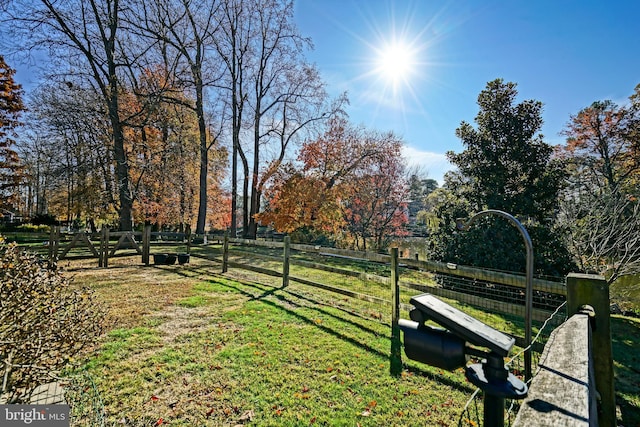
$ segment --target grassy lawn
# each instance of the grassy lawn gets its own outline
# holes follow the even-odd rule
[[[188,266],[141,267],[139,256],[110,258],[110,269],[97,269],[95,259],[59,262],[74,284],[92,286],[108,313],[107,332],[83,360],[76,360],[78,371],[86,373],[99,393],[107,417],[106,425],[298,425],[457,425],[459,415],[473,388],[467,383],[461,370],[451,373],[406,361],[401,377],[389,375],[390,336],[388,307],[370,304],[294,283],[282,290],[280,280],[236,269],[222,276],[219,266],[194,257]],[[613,315],[612,320],[614,363],[619,426],[640,426],[640,320]],[[343,276],[293,265],[292,275],[388,299],[389,287]],[[389,275],[388,266],[296,251],[291,258],[383,276]],[[232,248],[231,259],[279,271],[282,262],[258,257],[266,254],[280,259],[282,249],[256,248]],[[621,280],[611,287],[611,297],[624,311],[640,313],[640,291],[636,277],[628,283]],[[461,309],[502,331],[522,335],[519,319],[498,316],[463,305]],[[48,249],[42,236],[21,243],[45,255]],[[220,256],[220,246],[193,247],[195,254]],[[402,268],[402,278],[422,283],[430,278]],[[154,247],[154,252],[185,250],[183,246]],[[72,248],[70,255],[89,255],[87,248]],[[78,425],[92,425],[93,421],[79,419]]]
[[[125,258],[113,260],[114,268],[96,269],[93,261],[67,263],[66,274],[74,277],[74,283],[91,285],[108,308],[110,329],[93,355],[83,362],[101,395],[109,424],[127,422],[133,425],[185,425],[380,425],[456,425],[462,409],[473,389],[465,380],[462,370],[452,373],[409,364],[400,376],[394,377],[389,374],[390,328],[362,307],[352,312],[340,297],[296,285],[282,289],[264,281],[257,282],[246,272],[223,277],[217,273],[219,266],[203,264],[195,258],[190,265],[141,268],[137,256],[128,266]]]
[[[108,425],[155,426],[291,425],[406,426],[418,425],[439,426],[457,425],[462,409],[474,388],[467,383],[461,370],[452,373],[406,361],[402,375],[395,377],[389,374],[390,334],[388,314],[378,307],[293,283],[285,289],[280,288],[279,280],[235,269],[222,276],[218,266],[194,257],[189,265],[140,267],[140,257],[112,258],[109,270],[95,268],[96,260],[64,262],[65,273],[78,285],[91,285],[108,311],[108,331],[90,355],[77,363],[94,381],[105,409]],[[617,316],[612,321],[620,425],[640,426],[640,374],[638,370],[640,322]],[[507,330],[511,327],[506,323],[498,329]]]
[[[612,316],[612,344],[614,359],[614,370],[616,378],[615,386],[616,394],[616,402],[619,409],[618,417],[619,425],[627,427],[635,427],[640,426],[640,320],[621,316]]]

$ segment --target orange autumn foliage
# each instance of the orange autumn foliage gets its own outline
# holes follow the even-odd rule
[[[126,129],[128,158],[131,159],[131,174],[134,185],[134,215],[138,222],[149,222],[158,226],[194,228],[197,216],[199,187],[200,150],[197,118],[192,109],[187,108],[182,104],[188,104],[188,95],[177,88],[171,88],[166,80],[164,69],[146,69],[140,79],[140,86],[136,94],[129,92],[121,96],[122,102],[123,114],[129,117],[130,126]],[[225,223],[224,214],[221,214],[218,201],[224,197],[220,184],[223,177],[226,158],[226,153],[218,149],[211,157],[209,167],[216,172],[209,175],[209,205],[214,206],[212,226],[222,227]],[[170,92],[174,99],[183,99],[184,103],[162,101],[152,95],[161,91]],[[148,102],[155,102],[151,109]]]
[[[302,163],[301,169],[290,164],[275,176],[273,183],[266,192],[268,204],[265,210],[256,217],[263,224],[269,224],[279,231],[290,232],[303,228],[312,229],[336,236],[345,234],[353,245],[366,249],[369,240],[378,248],[389,242],[384,238],[400,234],[407,219],[405,210],[406,184],[403,178],[404,162],[401,156],[401,141],[392,134],[380,134],[353,127],[344,118],[333,118],[327,131],[320,137],[303,145],[298,158]]]

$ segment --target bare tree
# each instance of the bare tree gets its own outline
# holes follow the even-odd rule
[[[226,70],[225,76],[218,88],[227,93],[228,105],[231,111],[232,167],[231,178],[232,182],[231,201],[231,233],[235,238],[237,226],[237,204],[238,155],[242,161],[245,177],[247,177],[249,169],[246,155],[240,143],[240,137],[244,124],[244,114],[247,101],[247,66],[250,62],[250,43],[254,33],[252,26],[255,9],[247,0],[222,0],[218,21],[219,25],[217,33],[213,40],[214,44]],[[247,179],[245,179],[244,195],[248,192]]]
[[[322,82],[315,68],[305,62],[304,51],[311,47],[311,41],[301,36],[293,22],[294,3],[289,0],[259,0],[251,1],[227,0],[226,9],[235,13],[225,15],[226,21],[221,25],[224,36],[221,40],[219,53],[228,65],[233,123],[233,136],[234,152],[240,156],[244,170],[244,178],[242,194],[242,219],[244,237],[255,238],[257,229],[255,215],[259,213],[261,195],[265,184],[279,167],[299,133],[310,124],[328,117],[342,106],[339,101],[329,105],[325,102],[327,98]],[[240,134],[245,127],[251,130],[252,138],[244,147],[241,143]],[[233,170],[233,198],[237,190],[236,180],[237,170]],[[251,108],[247,123],[243,123],[247,105]],[[237,205],[234,198],[232,212],[234,216]],[[265,150],[271,150],[271,156],[265,155]],[[238,17],[242,18],[238,23],[233,20]],[[234,155],[233,168],[237,161]],[[252,154],[249,162],[247,153]]]
[[[200,148],[199,205],[196,232],[202,234],[205,230],[207,211],[207,197],[209,162],[209,152],[218,141],[219,131],[210,136],[206,113],[206,89],[219,79],[216,62],[211,59],[213,40],[217,26],[217,10],[220,6],[218,0],[201,0],[195,1],[181,0],[169,2],[160,0],[149,2],[140,2],[129,23],[140,35],[151,39],[158,43],[167,75],[165,80],[167,84],[154,96],[189,107],[197,116]],[[183,86],[193,93],[193,103],[180,94],[171,94]]]
[[[68,221],[87,218],[93,229],[97,219],[109,221],[114,212],[109,206],[116,206],[115,177],[112,168],[112,153],[109,136],[110,123],[99,98],[93,90],[68,81],[62,82],[51,81],[31,92],[30,110],[21,142],[21,150],[26,159],[30,177],[28,186],[31,190],[33,205],[31,213],[44,214],[51,213]]]
[[[340,113],[348,100],[345,93],[329,103],[325,89],[316,68],[303,62],[298,64],[291,64],[291,68],[285,73],[283,84],[277,97],[271,101],[255,124],[259,126],[254,134],[256,143],[254,149],[254,162],[248,236],[255,239],[257,231],[257,222],[255,216],[260,213],[262,195],[266,185],[273,177],[282,165],[293,144],[308,136],[313,124],[322,123]]]
[[[117,182],[119,206],[118,207],[120,230],[132,230],[132,218],[133,196],[130,185],[129,162],[125,148],[124,121],[121,116],[120,105],[121,76],[120,69],[135,62],[135,57],[125,58],[124,49],[130,44],[122,42],[121,16],[125,7],[117,0],[73,0],[62,2],[51,0],[42,0],[35,2],[28,0],[17,0],[7,5],[6,12],[8,18],[3,22],[9,26],[15,40],[22,43],[27,50],[37,47],[47,48],[52,56],[63,57],[72,70],[87,78],[96,89],[104,103],[109,118]]]
[[[574,194],[573,198],[566,198],[561,205],[560,222],[569,230],[569,246],[576,259],[577,264],[583,272],[602,274],[610,284],[621,276],[640,273],[640,202],[632,196],[618,192],[603,194],[597,194],[593,193]]]

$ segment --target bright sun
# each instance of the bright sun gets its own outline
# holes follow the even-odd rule
[[[400,83],[407,83],[411,75],[415,71],[414,69],[416,62],[415,53],[410,46],[405,43],[396,41],[396,42],[386,44],[381,49],[377,49],[376,72],[396,89]]]

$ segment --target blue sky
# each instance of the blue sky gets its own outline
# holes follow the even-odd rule
[[[609,99],[623,105],[640,80],[640,0],[395,0],[296,0],[295,20],[301,33],[312,39],[315,49],[307,54],[309,60],[316,63],[333,96],[347,90],[351,103],[347,110],[353,122],[382,131],[393,131],[405,140],[407,157],[411,163],[421,165],[430,177],[442,182],[442,175],[451,168],[443,155],[447,150],[460,151],[464,148],[454,134],[462,119],[472,123],[477,111],[476,98],[488,81],[499,78],[518,83],[519,99],[536,99],[544,103],[542,133],[550,144],[561,144],[565,140],[559,134],[571,115],[595,101]],[[380,53],[395,40],[399,44],[404,41],[410,52],[410,71],[394,84],[378,70]],[[35,71],[24,64],[14,63],[17,81],[28,88],[35,82]]]
[[[383,131],[391,130],[404,138],[410,162],[421,164],[432,178],[441,181],[443,173],[451,167],[443,157],[447,150],[460,151],[464,148],[454,134],[462,119],[472,123],[478,109],[475,100],[488,81],[501,78],[518,84],[519,100],[536,99],[544,103],[542,132],[549,144],[561,144],[565,140],[559,134],[571,115],[595,101],[609,99],[623,105],[640,81],[640,1],[538,0],[523,1],[399,0],[296,0],[296,22],[302,34],[312,38],[315,48],[307,57],[319,67],[332,95],[347,90],[352,104],[347,110],[353,122]],[[378,71],[380,52],[394,40],[405,42],[411,54],[411,72],[395,84]]]

